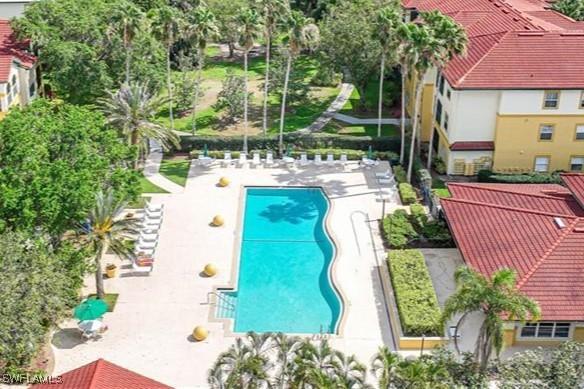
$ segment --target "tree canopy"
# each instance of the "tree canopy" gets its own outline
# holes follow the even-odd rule
[[[0,124],[0,210],[0,223],[7,227],[33,232],[41,228],[56,238],[83,219],[94,201],[94,193],[102,187],[112,186],[120,197],[135,198],[138,194],[137,174],[125,167],[135,154],[135,150],[123,142],[115,131],[107,128],[102,114],[86,108],[58,102],[39,99],[24,109],[14,109]]]

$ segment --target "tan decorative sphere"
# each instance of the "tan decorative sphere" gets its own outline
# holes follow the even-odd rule
[[[213,226],[217,226],[218,227],[223,225],[224,224],[224,220],[222,216],[220,215],[216,215],[213,219],[212,224]]]
[[[217,268],[212,264],[207,264],[204,268],[204,270],[203,271],[206,276],[211,277],[217,274]]]
[[[219,184],[220,187],[225,187],[229,185],[230,184],[230,180],[226,177],[221,177],[218,184]]]
[[[205,328],[201,326],[196,326],[193,331],[192,335],[195,340],[198,341],[204,341],[208,336],[208,330]]]

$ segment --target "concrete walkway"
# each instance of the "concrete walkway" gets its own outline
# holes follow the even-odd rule
[[[317,132],[321,131],[345,104],[351,95],[354,88],[353,84],[347,83],[343,83],[341,86],[341,90],[333,102],[329,106],[311,125],[304,129],[299,131]]]
[[[157,142],[150,140],[150,153],[146,160],[144,170],[143,172],[145,177],[152,183],[170,193],[182,193],[185,188],[171,181],[159,173],[161,162],[163,157],[162,148]]]
[[[378,124],[378,119],[374,118],[359,118],[339,113],[334,114],[334,119],[341,121],[348,124],[355,125],[373,125]],[[381,123],[384,124],[400,125],[400,118],[382,118]],[[409,122],[406,118],[406,124]]]

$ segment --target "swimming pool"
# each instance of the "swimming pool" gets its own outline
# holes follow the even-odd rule
[[[237,290],[228,294],[229,306],[233,307],[234,331],[239,332],[335,333],[342,310],[341,302],[330,278],[330,267],[335,254],[335,249],[325,229],[324,221],[329,208],[328,200],[321,188],[270,188],[248,187],[245,194],[245,205]]]

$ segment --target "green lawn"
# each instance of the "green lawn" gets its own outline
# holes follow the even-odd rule
[[[344,114],[365,118],[373,118],[377,117],[378,113],[379,89],[379,80],[371,80],[368,84],[365,94],[366,102],[366,106],[364,110],[357,110],[360,95],[356,88],[353,91],[350,97],[342,108],[340,112]],[[396,85],[386,80],[384,83],[384,109],[387,110],[388,103],[399,98],[399,85]]]
[[[167,191],[153,184],[143,176],[139,179],[141,189],[141,193],[168,193]]]
[[[325,127],[323,131],[328,133],[332,133],[344,135],[359,136],[366,136],[377,137],[377,125],[359,125],[355,126],[347,125],[339,121],[331,120]],[[399,136],[399,127],[392,125],[382,125],[381,136]]]
[[[437,178],[432,180],[432,192],[434,192],[438,197],[443,198],[448,198],[452,196],[446,186],[446,183],[441,179]]]
[[[145,196],[139,196],[137,200],[132,202],[128,203],[128,208],[135,209],[137,209],[144,208],[145,204],[150,201],[151,197]]]
[[[161,164],[160,171],[161,174],[173,182],[179,185],[184,186],[186,182],[190,165],[190,159],[164,159]]]

